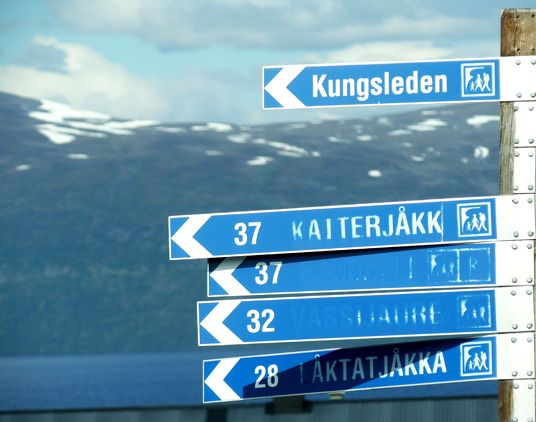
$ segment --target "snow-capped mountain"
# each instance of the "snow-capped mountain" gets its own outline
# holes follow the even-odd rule
[[[206,262],[168,262],[167,216],[203,212],[232,211],[497,194],[498,184],[498,106],[494,104],[455,105],[361,120],[357,108],[355,120],[320,121],[249,126],[215,122],[180,123],[118,119],[99,113],[78,110],[51,101],[36,101],[0,93],[0,170],[1,176],[0,231],[0,313],[0,355],[147,352],[173,351],[193,348],[196,343],[195,301],[205,297]]]

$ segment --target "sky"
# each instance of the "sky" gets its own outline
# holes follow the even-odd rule
[[[493,57],[499,56],[500,9],[531,7],[531,1],[487,0],[338,0],[0,0],[0,91],[37,99],[47,99],[125,119],[153,119],[165,122],[202,122],[213,121],[244,124],[258,124],[282,121],[300,121],[318,119],[357,118],[378,112],[377,108],[333,108],[327,109],[262,111],[262,65],[341,63]],[[382,107],[381,113],[397,112],[401,107]]]

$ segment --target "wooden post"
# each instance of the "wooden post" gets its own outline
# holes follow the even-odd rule
[[[501,56],[511,56],[536,55],[536,9],[503,9],[501,19]],[[515,129],[514,102],[500,102],[500,136],[499,169],[500,173],[499,188],[500,195],[505,195],[514,193],[513,178],[513,172],[515,137]],[[513,381],[499,381],[499,422],[512,422],[514,417],[512,413],[514,404],[513,393]]]

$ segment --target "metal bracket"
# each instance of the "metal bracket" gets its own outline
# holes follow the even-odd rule
[[[526,102],[515,102],[514,105],[515,132],[514,141],[516,147],[536,147],[536,101],[530,101]]]
[[[501,101],[536,101],[536,56],[514,56],[510,57],[500,57],[500,93]]]
[[[503,241],[495,243],[496,269],[496,281],[498,286],[529,285],[533,285],[534,269],[534,241],[519,241],[517,242]]]
[[[513,403],[512,422],[534,422],[536,419],[536,414],[535,383],[534,379],[530,380],[518,380],[514,381],[513,390]]]
[[[534,313],[533,286],[518,286],[514,287],[495,288],[496,308],[497,331],[501,333],[506,333],[518,330],[521,331],[534,330]]]
[[[521,332],[517,333],[501,334],[497,336],[497,377],[502,380],[513,379],[511,380],[526,379],[533,379],[535,369],[534,354],[534,331],[529,332]]]
[[[535,239],[535,221],[534,194],[515,194],[517,195],[501,196],[497,197],[496,201],[497,215],[505,216],[499,221],[497,221],[497,232],[498,238],[515,240],[518,239]]]
[[[514,153],[513,185],[514,193],[535,193],[536,173],[536,153],[535,155],[536,148],[515,148]]]

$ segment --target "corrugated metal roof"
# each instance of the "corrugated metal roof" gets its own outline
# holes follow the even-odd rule
[[[357,401],[336,400],[328,402],[310,402],[305,411],[298,413],[269,413],[268,408],[265,404],[193,407],[172,409],[120,410],[34,413],[0,414],[0,422],[169,422],[251,422],[279,422],[286,421],[299,422],[368,421],[383,422],[490,422],[498,419],[497,397],[482,397],[478,398],[416,399],[407,400]]]

